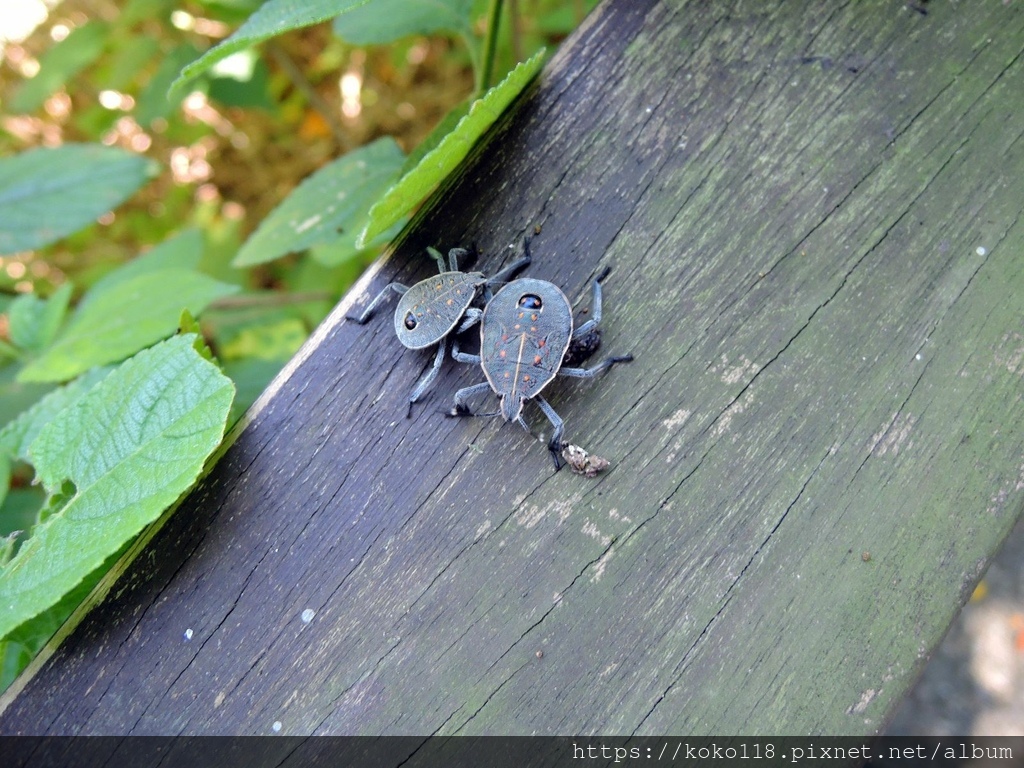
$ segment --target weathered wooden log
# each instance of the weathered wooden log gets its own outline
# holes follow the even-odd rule
[[[1024,8],[1019,4],[607,1],[550,62],[534,92],[347,298],[255,408],[229,451],[136,558],[110,592],[5,704],[0,732],[46,734],[319,733],[379,734],[610,733],[875,733],[918,673],[1022,509],[1024,498]],[[591,278],[606,265],[602,356],[631,352],[637,359],[592,381],[557,380],[547,391],[573,442],[612,461],[596,479],[552,470],[545,446],[513,423],[445,418],[454,389],[483,380],[480,370],[448,363],[432,393],[405,419],[405,398],[431,357],[401,348],[385,315],[362,327],[342,318],[390,280],[420,280],[435,268],[422,249],[477,243],[488,274],[517,256],[523,236],[536,232],[529,275],[553,281],[585,307]],[[529,403],[527,417],[539,433],[547,423]]]

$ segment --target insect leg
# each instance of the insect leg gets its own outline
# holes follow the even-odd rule
[[[507,279],[530,264],[532,259],[528,256],[524,256],[498,272],[488,279],[487,284],[502,282],[507,282]]]
[[[593,330],[600,324],[602,313],[602,291],[600,283],[607,277],[611,270],[610,266],[605,268],[596,278],[593,284],[593,295],[591,311],[591,318],[574,331],[572,338],[577,339],[582,337]]]
[[[444,359],[446,351],[446,340],[442,340],[438,346],[432,366],[419,380],[409,397],[408,403],[407,418],[411,417],[413,404],[431,387],[436,379]]]
[[[531,263],[532,259],[529,248],[529,238],[524,238],[524,249],[525,255],[489,278],[484,284],[484,297],[485,301],[489,301],[491,297],[491,287],[495,284],[503,282],[508,282],[508,279],[527,266]]]
[[[461,352],[457,340],[453,340],[452,357],[458,362],[481,365],[481,356]]]
[[[448,268],[453,272],[459,272],[459,260],[464,256],[468,256],[472,253],[476,253],[476,246],[474,245],[472,251],[467,248],[452,248],[448,253]],[[441,271],[444,272],[443,268]]]
[[[469,398],[481,393],[491,391],[490,383],[485,381],[479,384],[466,387],[457,391],[454,396],[455,404],[453,408],[446,413],[450,416],[474,416],[465,403]]]
[[[446,270],[446,263],[444,258],[441,253],[434,248],[428,246],[426,249],[430,257],[436,261],[439,269],[439,273],[444,273]]]
[[[406,286],[399,283],[391,283],[384,288],[367,306],[359,317],[346,314],[346,319],[362,324],[366,323],[375,310],[389,295],[392,291],[400,295],[404,294],[410,289]]]
[[[608,358],[592,368],[562,368],[558,370],[557,375],[578,378],[589,378],[593,377],[616,364],[622,362],[629,362],[634,359],[632,355],[625,355]]]
[[[514,262],[491,277],[484,283],[484,290],[485,300],[489,301],[491,294],[491,286],[498,283],[508,282],[508,278],[529,265],[531,261],[529,257],[524,257]]]
[[[560,454],[562,443],[562,438],[564,431],[564,422],[547,402],[544,398],[538,395],[532,399],[540,408],[551,423],[554,429],[552,437],[548,444],[548,449],[552,456],[556,471],[560,470],[562,465]]]
[[[466,311],[462,324],[455,330],[455,334],[462,333],[480,322],[483,312],[482,310],[474,307],[470,307]]]

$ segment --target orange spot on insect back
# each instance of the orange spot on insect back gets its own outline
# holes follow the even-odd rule
[[[536,355],[533,361],[534,365],[538,365],[542,362],[542,358],[540,355]]]

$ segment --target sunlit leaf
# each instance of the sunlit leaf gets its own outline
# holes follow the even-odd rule
[[[68,323],[54,342],[37,358],[24,367],[18,377],[20,381],[66,381],[95,366],[118,361],[175,332],[183,307],[198,315],[211,301],[238,291],[237,287],[216,280],[200,273],[181,269],[162,269],[136,275],[90,292],[76,309]]]
[[[65,315],[71,297],[73,286],[69,283],[65,283],[46,299],[42,299],[32,294],[22,294],[15,298],[8,310],[9,338],[14,345],[23,350],[37,351],[51,343]]]
[[[153,168],[153,164],[141,156],[115,148],[84,144],[68,144],[57,148],[38,148],[0,161],[0,254],[40,248],[78,230],[118,205],[142,185]]]
[[[63,502],[52,506],[48,519],[36,526],[30,537],[0,572],[0,639],[57,603],[157,517],[194,483],[206,459],[220,442],[233,395],[233,384],[193,349],[193,336],[178,336],[136,355],[108,375],[72,406],[59,412],[37,435],[29,450],[37,475],[48,492]]]
[[[103,301],[104,294],[118,284],[145,274],[171,269],[178,269],[188,271],[195,270],[199,264],[203,253],[204,243],[202,234],[198,229],[190,228],[173,235],[143,254],[119,266],[97,281],[83,298],[80,307],[94,301]]]
[[[323,167],[307,178],[276,208],[268,215],[241,249],[233,263],[237,266],[247,266],[265,262],[324,243],[336,243],[335,253],[338,261],[343,260],[345,253],[356,253],[355,239],[365,224],[369,209],[396,177],[404,159],[402,152],[389,136],[347,154]]]
[[[254,324],[244,329],[220,350],[223,359],[236,359],[249,358],[285,361],[293,355],[307,338],[308,333],[303,322],[297,318],[287,318],[276,322],[260,325]]]
[[[171,86],[171,96],[179,96],[190,80],[209,69],[216,63],[230,55],[288,31],[331,19],[345,12],[362,5],[369,0],[268,0],[233,34],[199,58],[183,68],[179,77]]]
[[[0,430],[0,450],[22,461],[29,462],[29,447],[41,430],[58,414],[80,400],[110,372],[110,368],[95,368],[65,385],[52,390]]]
[[[113,41],[111,56],[97,67],[96,78],[103,88],[118,91],[130,89],[143,70],[152,62],[162,57],[160,41],[156,38],[144,35],[131,35]]]
[[[533,79],[543,64],[545,51],[541,50],[526,62],[521,63],[501,82],[475,101],[453,131],[448,134],[387,192],[370,210],[368,222],[357,241],[360,246],[373,240],[409,213],[453,171],[469,153],[475,144]]]
[[[161,61],[158,68],[141,91],[136,101],[135,118],[140,125],[148,126],[157,118],[166,118],[177,109],[185,94],[180,92],[175,98],[168,94],[169,89],[183,67],[197,58],[201,52],[190,43],[183,43],[167,53]]]
[[[472,37],[472,14],[473,0],[371,0],[364,5],[337,17],[334,22],[334,32],[344,40],[354,45],[373,45],[389,43],[409,35],[428,35],[442,31],[454,32],[468,39]]]
[[[273,111],[277,106],[270,93],[270,76],[266,66],[251,49],[238,52],[219,62],[211,68],[207,93],[210,98],[228,107],[257,108]]]

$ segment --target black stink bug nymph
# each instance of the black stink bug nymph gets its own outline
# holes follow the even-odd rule
[[[408,398],[407,417],[411,416],[412,406],[431,386],[436,379],[445,355],[447,338],[453,331],[457,333],[467,330],[480,321],[482,310],[472,305],[482,287],[485,301],[490,299],[492,285],[502,282],[530,263],[530,252],[490,278],[479,272],[459,272],[459,259],[470,253],[466,249],[456,248],[449,251],[447,269],[444,257],[436,249],[427,247],[428,254],[438,263],[439,275],[421,281],[410,287],[397,283],[390,283],[371,301],[359,316],[346,316],[350,320],[362,324],[366,323],[376,309],[393,292],[401,296],[394,317],[394,329],[399,340],[407,349],[422,349],[438,343],[438,348],[431,368],[419,380]]]
[[[561,290],[550,282],[530,278],[513,280],[495,294],[485,308],[480,322],[481,342],[480,355],[463,354],[455,344],[452,355],[459,362],[480,363],[487,381],[461,389],[455,394],[455,405],[449,414],[453,416],[473,416],[466,405],[467,399],[491,389],[500,397],[499,412],[505,421],[515,420],[528,429],[522,417],[523,406],[528,399],[535,402],[551,423],[554,431],[548,445],[557,471],[561,466],[563,421],[540,393],[556,375],[580,378],[590,378],[618,363],[632,361],[632,355],[610,357],[592,368],[561,367],[571,343],[591,336],[600,324],[602,292],[600,283],[611,271],[607,267],[593,282],[592,318],[574,330],[571,305]]]

